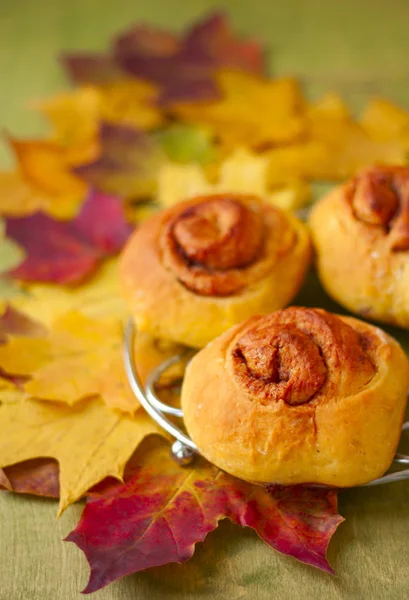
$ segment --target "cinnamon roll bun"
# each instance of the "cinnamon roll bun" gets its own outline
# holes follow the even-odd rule
[[[322,484],[339,487],[362,484],[382,475],[390,465],[400,437],[409,380],[409,362],[399,344],[378,328],[351,317],[336,316],[321,309],[292,307],[264,316],[254,316],[226,332],[198,353],[188,365],[183,384],[181,400],[186,428],[202,454],[215,465],[237,477],[258,483],[297,484]]]
[[[301,285],[310,260],[310,242],[306,227],[293,216],[262,202],[257,196],[233,195],[202,196],[176,205],[153,216],[136,230],[122,255],[120,272],[124,290],[138,328],[155,336],[195,347],[201,347],[230,327],[255,313],[266,313],[284,306],[291,301]]]
[[[368,318],[409,328],[409,167],[375,166],[360,173],[350,181],[334,190],[314,206],[310,216],[310,224],[317,257],[318,274],[327,292],[337,301],[351,311]]]

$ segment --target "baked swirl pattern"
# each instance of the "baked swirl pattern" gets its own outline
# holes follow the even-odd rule
[[[349,182],[337,188],[315,205],[310,217],[310,224],[317,256],[318,271],[323,285],[331,296],[350,310],[364,316],[409,328],[409,167],[374,166],[359,174]]]
[[[228,197],[218,196],[188,208],[169,222],[161,239],[164,262],[175,274],[184,285],[197,294],[211,296],[227,296],[237,292],[248,284],[248,273],[246,268],[253,264],[263,250],[264,236],[264,226],[258,202],[253,200],[253,208],[249,197],[246,204]]]
[[[388,244],[391,250],[395,252],[409,250],[409,167],[385,167],[374,167],[357,176],[352,182],[348,193],[356,218],[368,225],[379,228],[378,233],[388,237]]]
[[[363,338],[350,326],[335,316],[324,311],[295,308],[283,310],[264,317],[257,317],[238,340],[231,354],[232,369],[238,381],[261,403],[282,401],[291,406],[306,404],[326,394],[347,394],[356,392],[371,380],[375,372],[375,368],[363,345]]]
[[[306,227],[292,216],[262,202],[257,196],[232,194],[204,196],[179,204],[154,216],[135,232],[123,254],[121,262],[121,276],[125,292],[138,327],[158,337],[197,347],[201,347],[234,324],[257,312],[264,313],[285,306],[299,289],[310,260],[310,243]]]
[[[358,485],[381,475],[390,465],[399,439],[409,381],[408,360],[398,344],[379,329],[350,317],[341,317],[319,309],[293,307],[264,316],[255,316],[228,331],[196,355],[187,369],[182,390],[182,406],[187,429],[204,456],[221,468],[239,477],[255,482],[288,484],[315,483],[342,486]]]

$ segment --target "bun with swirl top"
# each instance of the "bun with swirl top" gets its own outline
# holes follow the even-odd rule
[[[359,485],[381,476],[390,466],[400,436],[409,382],[409,363],[399,344],[380,329],[351,317],[338,316],[319,309],[292,307],[264,316],[254,316],[220,336],[195,356],[187,368],[182,389],[182,405],[186,428],[202,454],[220,468],[240,478],[259,483],[298,484],[312,483],[341,487]]]
[[[327,291],[335,300],[357,314],[373,319],[409,328],[409,167],[375,166],[359,174],[349,182],[337,188],[316,204],[311,213],[310,224],[317,255],[318,271],[322,282]]]
[[[121,261],[121,275],[122,283],[138,328],[160,338],[171,340],[195,347],[201,347],[230,327],[255,313],[265,313],[282,307],[289,303],[299,289],[310,260],[310,242],[306,227],[294,217],[262,202],[258,197],[232,194],[199,197],[172,207],[153,216],[137,229],[124,251]]]

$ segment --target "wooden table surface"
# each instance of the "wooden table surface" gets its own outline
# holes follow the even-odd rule
[[[226,8],[239,32],[256,36],[271,49],[270,59],[273,72],[299,75],[313,96],[329,89],[340,90],[356,109],[372,94],[383,94],[409,107],[409,2],[405,0],[288,0],[281,2],[270,0],[226,0],[215,3],[207,0],[46,0],[0,0],[0,123],[2,128],[26,136],[40,133],[44,126],[39,117],[27,110],[30,100],[42,97],[67,85],[56,59],[60,49],[98,49],[103,47],[111,35],[135,19],[178,28],[214,8]],[[225,521],[199,548],[188,564],[166,566],[124,578],[94,595],[97,600],[272,599],[371,599],[406,600],[409,596],[409,482],[378,488],[345,491],[340,496],[340,510],[347,520],[339,529],[330,547],[329,558],[337,573],[334,578],[272,551],[251,530],[243,530]],[[88,568],[84,555],[74,546],[60,541],[75,525],[83,508],[75,505],[57,522],[55,502],[1,493],[0,498],[0,600],[76,600],[87,581]],[[3,167],[12,163],[4,145],[0,150],[0,162]],[[320,304],[326,300],[312,296],[312,303]]]

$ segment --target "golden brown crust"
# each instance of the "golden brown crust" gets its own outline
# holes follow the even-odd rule
[[[399,440],[409,382],[409,367],[407,358],[398,344],[380,329],[352,318],[333,315],[323,310],[292,307],[271,315],[254,317],[228,331],[210,344],[194,357],[187,370],[182,391],[182,405],[187,429],[203,455],[221,468],[239,477],[256,482],[285,484],[316,483],[343,487],[365,483],[381,475],[389,467]]]
[[[314,206],[309,221],[317,257],[317,266],[321,281],[329,294],[336,300],[353,312],[375,320],[409,327],[409,168],[376,166],[363,172],[346,184],[336,188]]]
[[[292,216],[263,203],[257,197],[240,195],[199,197],[159,213],[143,224],[132,237],[122,256],[120,276],[138,328],[158,337],[200,347],[227,329],[255,312],[264,313],[280,308],[288,303],[299,289],[310,260],[310,243],[306,227]]]

